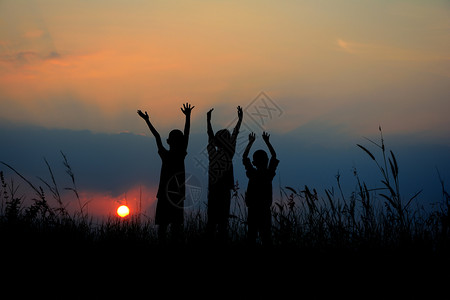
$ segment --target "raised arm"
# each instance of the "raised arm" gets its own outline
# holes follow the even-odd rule
[[[254,134],[253,132],[249,134],[248,143],[244,151],[243,156],[243,160],[248,159],[248,155],[251,148],[256,138],[255,133]]]
[[[266,133],[268,132],[263,132],[262,136],[270,152],[272,157],[275,158],[276,158],[276,153],[273,147],[270,142],[269,137],[270,139],[270,134]]]
[[[211,123],[211,115],[214,108],[213,108],[209,110],[207,114],[207,129],[208,139],[208,143],[210,143],[212,142],[214,138],[214,134]]]
[[[165,148],[164,147],[162,144],[161,138],[160,135],[154,127],[150,121],[147,111],[145,111],[145,115],[141,110],[138,110],[137,112],[139,116],[145,120],[151,132],[154,136],[155,137],[158,149],[158,151],[159,151]]]
[[[187,148],[189,139],[190,127],[190,121],[191,113],[192,109],[196,106],[191,106],[191,104],[187,103],[185,104],[183,104],[183,106],[181,109],[181,110],[186,117],[184,130],[185,146],[187,150]]]
[[[241,125],[243,117],[243,112],[241,107],[239,105],[237,108],[238,115],[238,119],[237,123],[234,128],[233,130],[232,137],[232,143],[235,144]]]

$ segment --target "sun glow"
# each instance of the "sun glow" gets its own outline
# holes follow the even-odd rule
[[[130,211],[128,207],[129,206],[123,205],[122,205],[118,207],[117,212],[118,216],[122,217],[123,218],[129,215]]]

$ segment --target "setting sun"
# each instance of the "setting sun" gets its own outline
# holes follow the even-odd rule
[[[128,216],[130,212],[129,207],[125,205],[122,205],[118,207],[117,212],[118,216],[123,217],[121,218]]]

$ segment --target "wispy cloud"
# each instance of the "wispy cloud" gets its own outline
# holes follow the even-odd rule
[[[345,41],[341,39],[339,39],[338,38],[337,43],[340,49],[346,52],[351,53],[355,53],[354,47],[353,43],[351,46],[350,43]]]
[[[0,62],[13,64],[14,65],[32,64],[41,62],[46,61],[51,61],[55,62],[55,60],[62,61],[62,55],[56,51],[54,51],[43,53],[37,51],[29,50],[25,51],[19,51],[7,53],[0,53]]]

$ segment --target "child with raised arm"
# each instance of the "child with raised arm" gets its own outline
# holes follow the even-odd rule
[[[271,230],[271,216],[272,194],[272,181],[276,173],[275,172],[278,165],[279,161],[276,157],[276,153],[269,140],[270,134],[263,132],[262,137],[270,152],[271,156],[270,161],[265,150],[256,150],[253,155],[253,163],[248,157],[249,152],[255,140],[255,133],[249,133],[249,142],[243,154],[243,161],[248,179],[248,184],[245,196],[245,201],[248,208],[248,240],[251,244],[255,244],[259,232],[263,245],[272,245]]]
[[[185,117],[185,123],[184,132],[174,128],[169,134],[167,141],[169,147],[169,151],[163,146],[160,135],[150,121],[147,111],[144,113],[140,110],[137,111],[139,116],[145,120],[151,132],[155,137],[159,155],[162,161],[159,185],[157,195],[157,202],[155,218],[155,222],[158,226],[158,239],[164,244],[168,226],[171,225],[171,230],[176,239],[181,234],[181,230],[184,220],[185,181],[185,166],[184,161],[187,154],[187,149],[189,137],[191,111],[195,107],[186,102],[181,109]]]
[[[209,160],[208,187],[207,225],[206,229],[208,237],[212,238],[216,231],[217,226],[218,236],[221,241],[225,241],[227,235],[227,231],[231,197],[231,191],[234,187],[234,182],[233,165],[232,160],[235,153],[236,143],[237,138],[243,117],[243,113],[242,109],[239,105],[237,108],[238,120],[231,135],[228,129],[221,129],[214,135],[211,123],[211,116],[213,109],[209,110],[207,114],[208,154]]]

